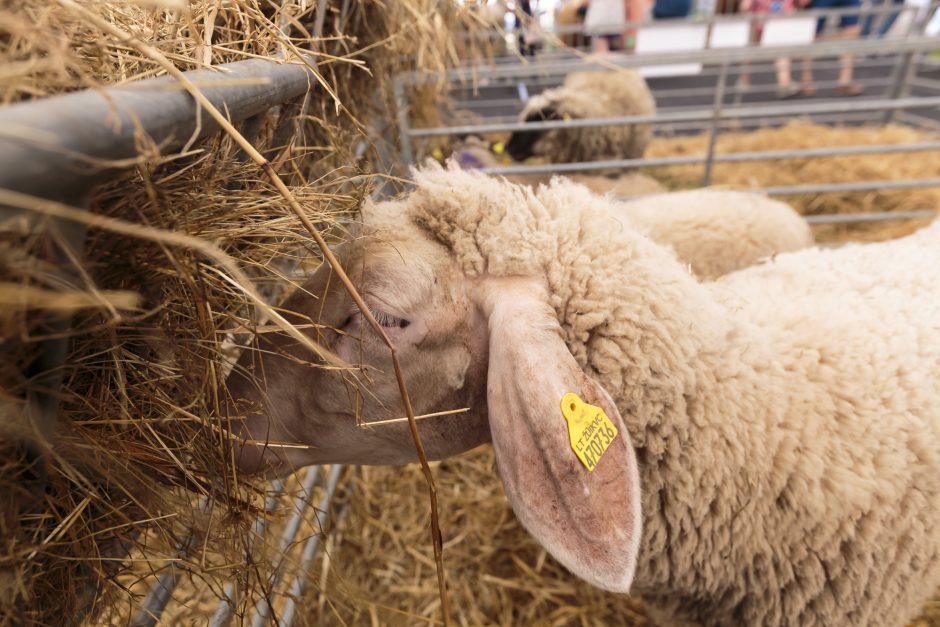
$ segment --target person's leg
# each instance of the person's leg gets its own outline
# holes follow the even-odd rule
[[[801,93],[806,96],[811,96],[815,94],[815,88],[813,84],[814,81],[812,71],[812,58],[804,58],[802,61],[801,84]]]
[[[876,20],[876,14],[872,13],[873,14],[866,15],[863,21],[861,32],[861,37],[866,38],[872,34],[874,24]],[[876,9],[883,4],[883,0],[871,0],[870,8]],[[880,21],[881,14],[878,15]]]
[[[805,96],[812,96],[817,92],[813,84],[814,80],[812,72],[812,59],[807,57],[802,59],[801,84],[801,94]],[[812,0],[806,8],[811,9],[824,9],[833,6],[833,3],[839,0]],[[816,36],[817,40],[825,31],[826,23],[826,17],[824,16],[817,19],[816,30]]]
[[[847,96],[851,96],[860,95],[864,90],[864,86],[853,82],[854,66],[854,56],[849,54],[840,56],[840,69],[838,81],[837,94]],[[850,22],[840,31],[840,39],[847,40],[854,39],[858,37],[860,33],[860,27],[858,16],[855,16],[845,15],[842,20]]]
[[[881,38],[885,37],[892,27],[900,14],[900,11],[893,11],[885,16],[884,20],[878,30],[877,37]],[[892,0],[892,4],[896,6],[899,5],[903,5],[905,0]]]
[[[842,96],[858,96],[864,91],[863,85],[853,82],[854,62],[854,56],[847,54],[840,57],[840,69],[836,94]],[[848,9],[855,9],[854,13],[843,14],[840,19],[840,26],[839,39],[848,40],[857,38],[861,31],[861,26],[859,14],[861,10],[861,0],[840,0],[841,6]]]
[[[798,87],[792,84],[790,59],[786,57],[781,57],[775,61],[777,84],[777,92],[778,98],[786,99],[791,98],[800,94],[802,90]]]
[[[791,83],[791,63],[789,57],[780,57],[775,62],[776,74],[778,87],[788,87]]]
[[[605,35],[597,34],[592,37],[592,46],[593,52],[598,53],[606,53],[610,51],[609,46],[609,41]]]

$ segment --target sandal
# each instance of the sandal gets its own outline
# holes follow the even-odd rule
[[[863,85],[856,83],[847,83],[847,84],[836,86],[835,93],[837,96],[852,97],[861,95],[865,89]]]

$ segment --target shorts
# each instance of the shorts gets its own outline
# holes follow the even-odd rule
[[[861,0],[812,0],[810,7],[812,9],[847,8],[861,8]],[[845,14],[840,16],[839,27],[843,29],[858,25],[860,18],[859,13],[853,14]],[[827,17],[822,17],[818,19],[816,31],[817,35],[821,33],[825,30]]]
[[[653,5],[652,14],[655,19],[683,18],[688,16],[692,8],[692,0],[656,0]]]

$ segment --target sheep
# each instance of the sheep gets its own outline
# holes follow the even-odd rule
[[[809,226],[803,218],[787,204],[753,192],[712,189],[701,189],[646,196],[617,206],[633,225],[657,242],[670,245],[680,259],[690,264],[694,274],[701,279],[713,280],[739,269],[749,267],[764,258],[813,246],[814,240]]]
[[[654,99],[643,77],[635,70],[580,72],[569,74],[561,87],[547,90],[529,100],[518,118],[526,122],[655,114],[656,108]],[[515,160],[522,161],[533,156],[543,157],[552,162],[574,162],[642,157],[652,137],[652,126],[647,123],[629,125],[514,132],[506,145],[506,150]]]
[[[814,242],[810,228],[804,219],[788,205],[754,192],[709,189],[667,193],[656,180],[638,172],[629,172],[615,179],[606,177],[574,174],[567,177],[600,195],[625,196],[644,195],[638,199],[618,205],[620,210],[635,226],[657,241],[671,246],[682,260],[690,264],[695,275],[703,279],[713,279],[779,253],[793,251],[812,246]],[[457,161],[463,168],[496,167],[495,157],[483,143],[469,138],[453,153]],[[549,182],[553,174],[538,175],[511,175],[504,178],[513,182],[535,186]]]
[[[708,625],[903,625],[940,584],[940,275],[940,222],[899,241],[793,252],[708,283],[696,280],[670,250],[635,230],[612,203],[560,178],[536,190],[439,165],[415,172],[415,190],[400,199],[364,206],[362,232],[339,252],[373,314],[397,349],[416,415],[468,407],[468,412],[428,417],[418,422],[428,459],[446,458],[491,440],[508,500],[521,523],[564,567],[597,587],[640,596],[661,619]],[[276,473],[312,463],[403,464],[417,460],[407,425],[399,421],[371,427],[367,423],[405,415],[388,353],[325,265],[283,305],[353,370],[309,367],[310,356],[287,335],[262,333],[230,379],[225,405],[241,437],[271,441],[270,447],[240,446],[234,452],[242,470]],[[593,471],[575,454],[565,413],[571,409],[573,436],[607,437]],[[304,443],[308,447],[280,447],[277,442]]]

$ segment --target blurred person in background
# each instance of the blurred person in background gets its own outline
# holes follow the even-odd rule
[[[666,19],[685,18],[690,14],[693,4],[693,0],[654,0],[652,15],[654,19]]]
[[[839,16],[839,32],[836,38],[844,40],[855,39],[860,35],[860,17],[861,5],[860,0],[812,0],[808,8],[815,9],[855,9],[854,12],[844,13]],[[840,56],[840,70],[835,94],[839,96],[858,96],[864,92],[864,86],[853,81],[854,60],[853,55],[845,54]],[[816,90],[813,84],[813,77],[811,65],[812,61],[808,58],[803,60],[801,95],[810,96],[815,94]],[[818,37],[824,33],[828,17],[824,16],[818,19],[816,31]]]
[[[876,19],[881,21],[874,35],[877,38],[884,38],[894,24],[900,14],[900,10],[879,14],[872,14],[865,17],[861,32],[861,36],[866,38],[871,36]],[[872,0],[872,8],[876,8],[881,6],[886,2],[883,0]],[[906,0],[888,0],[891,4],[896,6],[903,5]]]
[[[538,49],[542,45],[541,29],[535,16],[531,0],[518,0],[513,11],[515,18],[515,27],[517,34],[518,45],[520,54],[534,57]],[[538,0],[534,3],[537,5]]]
[[[587,5],[584,21],[584,27],[585,33],[591,36],[593,53],[605,53],[623,48],[623,36],[630,0],[591,0]]]
[[[807,0],[768,0],[741,0],[740,7],[741,12],[749,12],[756,16],[753,24],[754,38],[755,42],[759,41],[762,35],[765,19],[760,16],[773,15],[786,15],[792,13],[797,6],[803,6]],[[777,89],[777,97],[781,99],[788,99],[800,95],[802,89],[795,85],[792,79],[790,57],[779,57],[775,62]],[[742,72],[739,86],[745,90],[750,87],[749,66],[746,62],[742,67]]]

